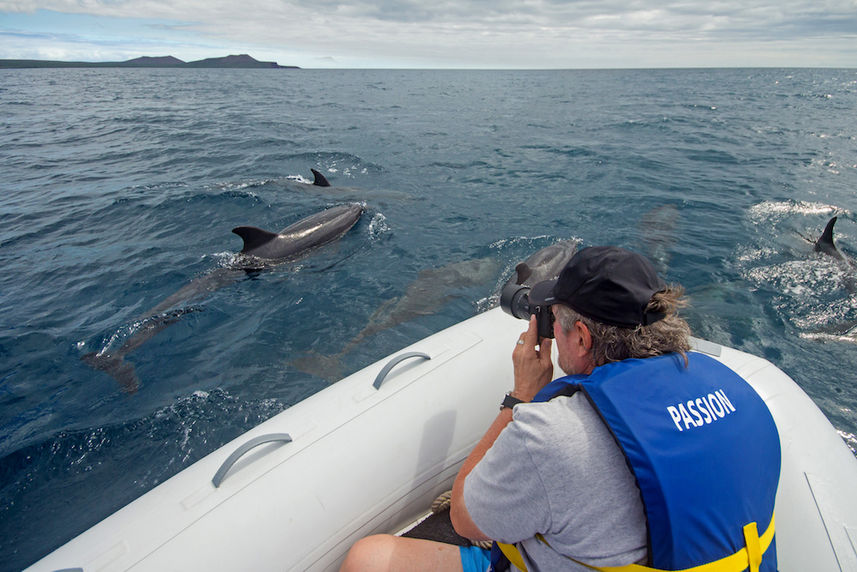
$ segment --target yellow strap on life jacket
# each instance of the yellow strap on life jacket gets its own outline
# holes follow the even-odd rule
[[[743,528],[746,549],[748,554],[749,566],[749,572],[758,572],[762,561],[762,552],[760,544],[760,539],[758,535],[757,524],[752,521]]]
[[[501,551],[515,568],[523,572],[527,572],[527,567],[520,552],[514,544],[498,543],[497,544]]]
[[[758,536],[757,524],[753,522],[746,525],[743,529],[745,541],[745,547],[733,554],[713,562],[674,572],[741,572],[749,569],[749,572],[758,572],[762,561],[762,555],[767,551],[773,540],[775,531],[774,514],[768,527],[761,537]],[[600,567],[592,566],[574,559],[566,557],[587,568],[601,572],[668,572],[637,564],[632,564],[621,566]],[[523,572],[527,572],[527,568],[519,551],[515,545],[498,543],[499,548],[514,566]],[[549,546],[547,542],[541,534],[536,534],[537,538]]]

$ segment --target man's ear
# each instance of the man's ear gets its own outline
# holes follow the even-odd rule
[[[575,322],[574,327],[577,334],[576,339],[577,342],[574,350],[581,356],[588,354],[592,347],[592,338],[591,333],[588,328],[583,322],[579,320]]]

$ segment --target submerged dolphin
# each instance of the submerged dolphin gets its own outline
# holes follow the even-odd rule
[[[302,371],[334,382],[342,376],[342,358],[366,339],[380,332],[422,316],[433,315],[445,304],[456,297],[451,291],[456,288],[489,283],[495,278],[500,266],[498,262],[491,258],[481,258],[452,263],[438,268],[431,268],[420,271],[416,279],[408,285],[404,294],[400,297],[391,298],[380,305],[370,317],[366,326],[335,355],[325,355],[313,352],[290,363]]]
[[[176,322],[182,315],[196,309],[172,309],[179,304],[198,299],[216,290],[233,283],[250,271],[255,271],[296,259],[323,245],[338,239],[356,224],[364,209],[359,203],[333,207],[307,217],[287,227],[277,234],[253,227],[238,227],[232,230],[244,239],[244,247],[230,266],[216,269],[194,280],[137,318],[139,322],[137,331],[116,351],[85,354],[81,359],[94,368],[105,372],[115,378],[126,392],[133,393],[140,384],[133,366],[123,358],[171,324]]]
[[[482,258],[453,263],[441,267],[422,270],[414,281],[409,284],[403,296],[388,300],[375,310],[364,329],[355,336],[344,348],[341,353],[346,354],[369,336],[422,316],[432,315],[440,308],[455,297],[450,289],[489,283],[499,270],[499,263],[491,258]]]
[[[325,192],[318,188],[316,191],[332,198],[336,198],[342,200],[349,200],[362,201],[370,199],[374,202],[387,200],[396,202],[416,200],[415,197],[405,192],[393,190],[356,188],[347,186],[333,186],[323,174],[314,168],[312,168],[313,181],[311,183],[301,178],[299,187],[302,188],[316,187],[325,188]],[[295,180],[290,175],[289,180]]]
[[[680,217],[678,208],[670,204],[655,207],[643,214],[638,225],[642,249],[647,258],[654,263],[660,275],[664,275],[668,271],[670,262],[673,252],[673,248],[677,240],[676,233],[676,227]]]
[[[313,352],[292,362],[299,370],[333,381],[342,377],[342,358],[370,336],[421,316],[431,315],[455,296],[449,292],[455,287],[472,286],[490,282],[499,269],[499,263],[491,257],[452,263],[438,268],[432,268],[421,271],[413,282],[409,284],[403,296],[385,301],[370,317],[366,326],[335,355],[323,355]],[[516,272],[507,283],[525,284],[531,286],[539,281],[556,278],[575,252],[578,242],[565,240],[541,249],[516,266]]]

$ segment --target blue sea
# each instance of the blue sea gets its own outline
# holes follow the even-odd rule
[[[499,288],[519,260],[559,239],[578,239],[583,245],[618,244],[649,255],[668,280],[684,284],[692,303],[684,312],[697,336],[766,357],[792,376],[816,402],[853,450],[857,440],[857,269],[814,252],[812,244],[832,216],[838,216],[835,236],[841,252],[857,257],[857,69],[785,69],[550,71],[235,70],[50,69],[0,71],[0,570],[19,570],[249,428],[335,382],[337,378],[305,366],[319,356],[332,356],[337,375],[355,371],[413,342],[495,305]],[[171,325],[125,356],[140,382],[134,393],[80,359],[88,353],[112,353],[152,323],[146,312],[190,282],[230,263],[243,243],[230,229],[244,224],[275,231],[330,206],[352,202],[366,205],[360,222],[336,243],[175,306]],[[422,312],[396,320],[383,319],[395,302],[419,292],[435,292]],[[332,187],[311,186],[311,167],[324,173]]]

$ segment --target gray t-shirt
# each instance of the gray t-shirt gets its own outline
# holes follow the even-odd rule
[[[559,397],[544,403],[520,404],[513,409],[513,421],[502,432],[484,457],[467,477],[464,488],[464,501],[469,514],[481,531],[497,541],[517,544],[530,571],[543,570],[587,570],[564,556],[568,556],[594,566],[618,566],[637,562],[646,556],[646,525],[639,489],[621,451],[603,422],[581,392],[568,397]],[[535,538],[535,533],[542,533],[550,547]]]

